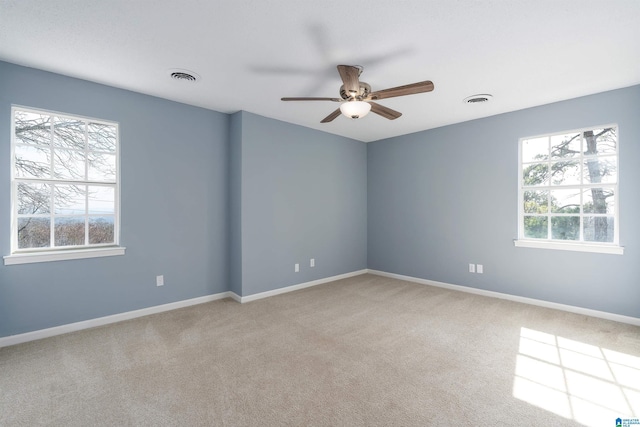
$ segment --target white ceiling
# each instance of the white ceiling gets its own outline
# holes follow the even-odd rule
[[[63,74],[228,113],[242,110],[363,141],[372,141],[640,83],[640,0],[408,0],[404,1],[354,0],[183,0],[0,0],[0,60]],[[319,122],[338,106],[330,102],[281,102],[283,96],[337,97],[341,81],[335,67],[339,64],[361,65],[365,68],[360,80],[368,82],[374,91],[425,80],[434,81],[434,92],[378,101],[384,105],[402,112],[403,116],[393,122],[373,114],[355,121],[342,116],[327,125]],[[169,69],[187,69],[202,76],[197,84],[170,79]],[[495,98],[488,104],[471,105],[461,102],[466,96],[481,93],[491,93]]]

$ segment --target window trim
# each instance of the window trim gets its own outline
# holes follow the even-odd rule
[[[620,140],[620,127],[614,123],[604,125],[598,125],[579,128],[523,137],[518,138],[518,212],[517,239],[514,239],[514,246],[519,247],[560,250],[623,255],[624,247],[619,245],[619,192],[620,158],[619,144]],[[603,185],[615,188],[614,226],[614,238],[612,243],[604,242],[572,241],[564,241],[549,239],[533,239],[524,237],[524,196],[525,188],[522,174],[523,170],[522,147],[524,140],[574,133],[583,133],[589,130],[600,129],[609,127],[616,128],[617,138],[616,144],[617,178],[615,184],[604,183]],[[546,187],[550,189],[554,187],[550,185]],[[555,188],[564,188],[559,185]],[[579,184],[580,189],[584,184]],[[581,218],[585,215],[580,213]]]
[[[126,247],[120,246],[121,206],[120,199],[121,195],[120,160],[120,127],[118,122],[74,114],[64,113],[52,110],[42,109],[13,104],[11,108],[10,173],[11,197],[10,254],[3,257],[5,265],[43,262],[124,255]],[[115,160],[116,166],[115,183],[92,182],[85,176],[88,180],[80,181],[50,180],[51,182],[63,184],[95,185],[106,185],[114,188],[114,242],[106,244],[82,245],[67,247],[55,247],[18,249],[17,225],[19,216],[16,211],[17,197],[17,185],[20,180],[15,179],[15,150],[16,146],[15,133],[15,117],[16,111],[23,111],[38,114],[44,114],[61,118],[80,120],[88,122],[115,126],[116,130]],[[39,179],[28,178],[24,181],[37,180]],[[89,214],[85,213],[85,217]]]
[[[106,247],[87,247],[80,249],[62,249],[34,252],[27,252],[15,253],[11,255],[4,256],[4,265],[11,265],[56,261],[80,259],[102,257],[124,255],[126,248],[121,246],[112,246]]]
[[[514,239],[514,246],[519,247],[549,249],[573,251],[622,255],[624,252],[624,247],[610,244],[605,244],[575,243],[573,242],[569,243],[540,239]]]

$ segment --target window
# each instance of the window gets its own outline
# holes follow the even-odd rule
[[[119,222],[118,143],[118,127],[117,123],[19,107],[12,107],[12,234],[11,255],[5,257],[5,264],[48,261],[124,254],[124,248],[118,248]]]
[[[624,249],[619,246],[618,233],[618,126],[612,125],[520,139],[519,144],[520,165],[519,184],[519,233],[516,246],[536,247],[621,254]]]

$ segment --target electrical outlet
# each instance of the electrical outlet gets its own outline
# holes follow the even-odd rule
[[[313,258],[311,259],[310,260],[310,267],[315,267],[315,259]]]
[[[471,273],[475,273],[476,269],[475,271],[475,264],[469,264],[469,272]]]
[[[298,263],[297,262],[294,266],[294,272],[297,272],[295,273],[299,272],[300,268]]]
[[[477,264],[476,268],[476,272],[480,274],[483,274],[483,265],[479,264]]]
[[[160,275],[156,276],[156,286],[164,286],[164,277],[163,275]]]

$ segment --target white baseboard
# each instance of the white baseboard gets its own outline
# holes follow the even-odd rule
[[[0,338],[0,348],[63,334],[91,328],[158,313],[208,302],[225,298],[231,298],[240,303],[244,303],[313,286],[359,275],[367,273],[366,269],[361,270],[325,278],[247,296],[240,296],[231,291],[165,304],[88,320],[25,333]]]
[[[366,271],[371,274],[432,286],[490,297],[508,300],[516,302],[539,306],[604,319],[633,325],[640,326],[640,318],[627,316],[606,312],[568,305],[530,298],[517,296],[503,293],[485,290],[424,279],[370,269]]]
[[[365,269],[356,271],[255,294],[244,296],[240,296],[233,292],[229,291],[132,311],[59,326],[6,337],[0,337],[0,348],[72,332],[163,312],[230,297],[239,303],[245,303],[314,286],[367,273],[437,287],[507,300],[549,308],[640,326],[640,318],[621,315],[573,306],[474,288],[375,270]]]
[[[231,291],[224,292],[180,301],[117,314],[59,326],[5,337],[0,337],[0,348],[54,336],[118,322],[185,307],[230,297],[235,299]]]
[[[242,297],[235,293],[236,292],[230,291],[229,290],[230,296],[231,298],[237,302],[239,303],[243,302],[241,300]]]
[[[298,290],[322,284],[356,276],[365,274],[369,271],[366,269],[356,271],[334,276],[289,286],[260,293],[258,293],[246,296],[239,296],[234,293],[231,297],[237,301],[244,303],[273,296]]]

